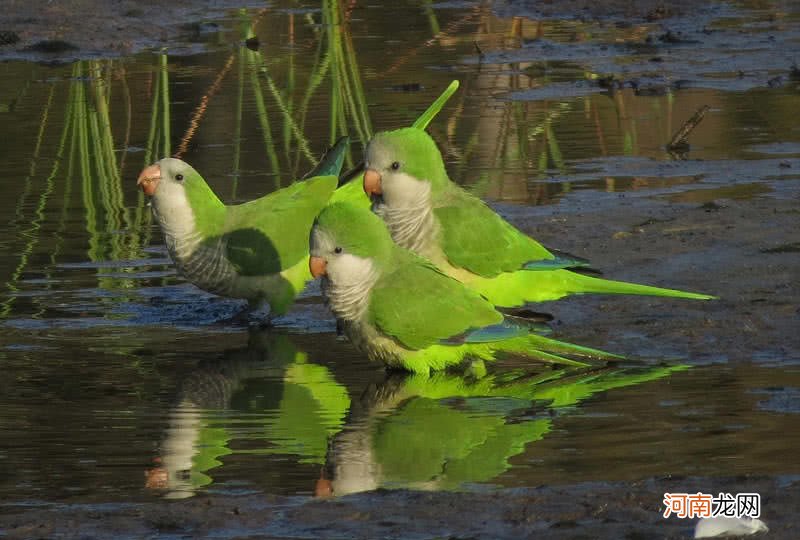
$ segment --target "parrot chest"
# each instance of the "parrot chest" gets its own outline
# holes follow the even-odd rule
[[[276,301],[282,304],[296,293],[295,288],[302,287],[303,279],[299,284],[282,273],[259,275],[242,275],[228,259],[225,243],[222,237],[211,241],[191,242],[171,241],[167,239],[167,247],[180,273],[188,280],[198,287],[212,293],[233,298],[242,298],[256,303],[266,299],[272,306]],[[297,264],[304,268],[308,265],[304,260]],[[290,273],[295,268],[289,268]]]
[[[327,278],[322,282],[322,289],[331,309],[340,321],[344,332],[356,348],[367,355],[371,360],[383,362],[388,365],[402,365],[402,349],[395,340],[387,336],[369,322],[368,311],[371,291],[378,281],[378,276],[371,265],[353,266],[348,267],[334,282]]]
[[[343,320],[343,329],[348,338],[356,348],[366,354],[370,360],[382,362],[388,366],[403,367],[404,349],[393,339],[387,336],[374,326],[363,320],[351,321]]]
[[[177,191],[163,197],[153,198],[152,211],[164,234],[166,247],[180,274],[199,288],[218,295],[235,298],[241,298],[256,302],[267,300],[271,304],[276,301],[283,306],[295,293],[294,289],[301,287],[305,276],[294,269],[286,269],[292,273],[291,279],[284,276],[284,272],[259,275],[242,275],[228,257],[225,235],[217,235],[210,238],[197,227],[195,213],[182,191]]]
[[[209,292],[227,297],[253,299],[264,297],[265,284],[260,276],[241,276],[227,258],[225,242],[222,237],[207,239],[194,227],[193,220],[185,225],[165,224],[160,220],[167,250],[179,273],[196,286]]]
[[[435,245],[439,230],[439,225],[434,214],[430,199],[430,189],[428,185],[419,183],[422,186],[408,204],[396,205],[391,205],[384,202],[373,204],[373,211],[385,221],[394,242],[402,247],[423,255]]]
[[[214,241],[203,241],[188,237],[178,237],[165,235],[167,248],[179,272],[188,280],[200,288],[216,294],[236,297],[233,293],[234,285],[239,275],[226,258],[223,243],[221,239]]]

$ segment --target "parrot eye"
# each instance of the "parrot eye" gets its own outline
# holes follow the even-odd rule
[[[184,177],[182,174],[178,174],[175,176],[176,180],[181,181],[185,178]]]
[[[342,248],[340,247],[336,247],[334,250],[335,253],[338,254],[342,253]]]
[[[398,170],[400,167],[400,163],[396,161],[391,164],[391,169],[394,170]]]

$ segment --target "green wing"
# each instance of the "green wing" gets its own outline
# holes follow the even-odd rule
[[[323,176],[296,183],[256,200],[227,208],[224,237],[227,257],[240,274],[254,276],[276,273],[295,265],[308,254],[308,239],[311,227],[316,216],[327,203],[337,185],[337,176]]]
[[[369,310],[370,321],[384,333],[393,337],[410,349],[422,349],[472,329],[500,323],[504,318],[491,304],[477,294],[467,289],[459,282],[446,276],[425,260],[410,253],[398,250],[393,271],[386,272],[372,289]]]
[[[493,277],[501,273],[519,270],[532,261],[555,258],[548,250],[531,238],[519,231],[498,215],[482,201],[457,187],[454,187],[441,197],[441,202],[434,205],[434,212],[441,226],[441,238],[442,248],[449,262],[454,266],[466,269],[483,277]]]

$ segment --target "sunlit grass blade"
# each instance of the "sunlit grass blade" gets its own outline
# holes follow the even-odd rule
[[[456,91],[459,87],[459,80],[453,80],[437,99],[428,107],[412,125],[413,128],[426,129],[429,124],[437,115],[450,98]]]
[[[271,128],[262,90],[258,75],[258,62],[254,52],[247,50],[245,53],[249,63],[251,85],[257,112],[257,116],[261,130],[266,153],[270,163],[271,171],[275,176],[275,188],[280,187],[280,165],[272,136]]]
[[[168,111],[170,106],[168,59],[166,53],[160,55],[161,85],[161,98],[164,111]],[[163,156],[167,156],[171,155],[171,140],[170,119],[168,114],[162,117],[163,122],[162,126],[163,138]]]
[[[19,253],[19,262],[12,272],[6,284],[7,291],[14,292],[18,290],[17,284],[28,263],[30,256],[40,239],[40,231],[41,225],[44,220],[44,211],[49,198],[53,191],[55,175],[59,167],[68,131],[70,127],[69,116],[67,116],[63,128],[53,169],[45,182],[45,189],[41,194],[37,203],[33,218],[28,228],[20,233],[20,237],[28,239],[26,243]],[[40,128],[37,135],[29,176],[26,180],[26,193],[30,192],[28,185],[35,173],[35,165],[38,158],[47,124],[55,86],[52,87],[40,121]],[[16,296],[8,296],[0,305],[0,317],[6,317],[10,314]],[[22,220],[22,209],[28,195],[18,201],[16,212],[19,220]]]

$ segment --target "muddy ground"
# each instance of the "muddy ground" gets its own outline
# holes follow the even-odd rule
[[[704,292],[718,296],[719,300],[708,302],[683,302],[674,313],[675,302],[641,297],[632,302],[608,297],[569,298],[551,305],[553,311],[571,325],[585,328],[587,341],[612,340],[605,345],[629,354],[649,349],[654,357],[690,357],[694,363],[727,362],[749,362],[771,357],[773,362],[800,362],[800,339],[795,333],[800,323],[800,288],[798,282],[800,263],[800,245],[797,234],[800,217],[796,181],[786,180],[796,187],[788,193],[743,199],[715,198],[710,190],[708,202],[672,203],[666,198],[643,198],[629,193],[609,195],[604,202],[570,200],[568,215],[560,215],[557,206],[549,219],[535,226],[538,239],[550,237],[567,252],[590,256],[593,264],[615,278]],[[635,331],[614,343],[615,329],[632,327]],[[800,168],[800,160],[787,160],[784,164]]]
[[[145,49],[170,48],[170,54],[191,53],[202,49],[202,34],[216,30],[220,20],[229,15],[232,8],[264,8],[269,5],[257,0],[173,0],[166,2],[155,0],[5,0],[0,15],[0,60],[19,59],[47,62],[66,62],[81,58],[130,55]],[[603,0],[599,1],[577,0],[557,1],[499,0],[492,4],[493,11],[503,18],[523,14],[532,18],[565,17],[586,20],[608,20],[620,25],[644,21],[653,22],[690,15],[699,6],[691,0],[637,0]],[[714,5],[722,3],[714,1],[707,4]]]
[[[0,59],[20,59],[47,62],[66,62],[81,58],[129,55],[150,48],[169,47],[171,54],[198,52],[202,47],[199,43],[203,33],[216,30],[220,19],[229,15],[231,8],[248,7],[264,8],[265,4],[254,0],[172,0],[168,2],[153,0],[6,0],[0,13]]]
[[[763,361],[783,364],[800,362],[800,288],[798,284],[800,257],[798,188],[741,199],[710,196],[706,202],[673,202],[665,198],[626,194],[606,194],[602,200],[571,198],[569,205],[555,205],[516,215],[513,208],[501,208],[517,224],[545,243],[589,259],[609,276],[712,293],[721,298],[713,302],[681,303],[680,311],[669,311],[674,302],[651,299],[620,302],[597,298],[565,301],[553,306],[556,317],[583,331],[571,333],[574,341],[629,354],[651,345],[653,358],[674,356],[688,358],[694,363]],[[146,538],[213,537],[226,538],[610,538],[618,539],[685,538],[691,535],[692,521],[661,518],[663,492],[759,492],[762,497],[762,518],[770,528],[769,539],[800,538],[800,480],[793,477],[747,478],[653,478],[634,483],[599,483],[471,493],[380,491],[327,500],[251,495],[237,497],[208,494],[172,503],[12,505],[0,507],[0,535],[10,538]],[[9,0],[0,13],[0,58],[29,58],[51,61],[106,54],[121,55],[168,44],[192,49],[190,32],[200,31],[197,21],[209,21],[237,2],[77,0],[73,2],[38,0]],[[646,17],[664,3],[637,4],[636,16]],[[790,159],[779,165],[783,170],[800,170],[800,160]],[[623,338],[614,330],[632,324],[636,332]],[[586,12],[598,17],[602,2],[592,2]],[[782,459],[796,459],[790,450]]]
[[[272,496],[200,497],[181,502],[116,505],[77,505],[52,509],[37,509],[0,516],[8,538],[18,539],[57,538],[235,538],[246,539],[311,538],[443,538],[452,540],[480,538],[503,539],[540,538],[563,539],[674,539],[691,537],[693,526],[690,521],[661,517],[663,492],[687,489],[691,492],[726,492],[749,491],[761,493],[762,503],[769,511],[764,519],[769,523],[769,539],[797,539],[798,531],[795,502],[800,496],[800,484],[787,485],[769,478],[719,479],[710,482],[706,479],[650,479],[632,484],[585,484],[561,487],[543,487],[493,493],[463,493],[396,491],[381,490],[332,500],[309,501]]]

